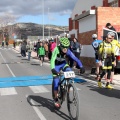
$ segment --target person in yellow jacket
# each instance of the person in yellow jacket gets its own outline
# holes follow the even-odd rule
[[[116,33],[112,32],[107,33],[112,36],[111,43],[113,47],[114,55],[116,56],[117,55],[116,52],[116,47],[119,47],[120,49],[120,43],[118,42],[119,41],[114,39],[115,35],[115,34]],[[114,69],[116,65],[116,59],[114,62],[113,60],[111,73],[111,78],[110,83],[113,84],[114,84],[113,80],[114,74]]]
[[[98,81],[98,85],[101,89],[102,85],[101,80],[106,73],[107,73],[107,79],[106,88],[108,89],[112,89],[113,87],[109,84],[110,82],[111,72],[112,66],[112,62],[115,60],[113,47],[111,43],[112,37],[111,35],[107,34],[107,36],[105,40],[101,43],[100,43],[98,52],[99,54],[99,60],[103,61],[102,62],[102,70],[103,70],[101,75],[100,76],[99,80]]]

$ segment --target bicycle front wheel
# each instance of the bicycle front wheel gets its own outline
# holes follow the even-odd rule
[[[79,97],[78,92],[74,84],[72,83],[71,82],[68,86],[67,99],[67,106],[69,114],[72,120],[79,120]]]

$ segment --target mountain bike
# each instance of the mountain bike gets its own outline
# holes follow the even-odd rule
[[[75,75],[74,71],[67,71],[69,72],[64,72],[64,75],[62,75],[62,73],[59,74],[60,80],[58,87],[58,100],[61,105],[62,105],[62,104],[65,100],[65,98],[67,102],[67,106],[70,118],[72,119],[70,120],[79,120],[79,97],[78,92],[74,83],[73,77],[74,79]],[[52,96],[54,100],[54,91],[53,87],[54,89],[54,85],[52,82]]]

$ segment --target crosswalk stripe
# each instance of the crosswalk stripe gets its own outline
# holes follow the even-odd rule
[[[0,88],[0,94],[1,96],[10,95],[16,95],[17,93],[17,92],[14,87],[10,87],[12,88]]]
[[[31,90],[35,93],[41,93],[50,92],[48,89],[43,86],[29,86]]]
[[[11,88],[0,88],[0,95],[3,96],[10,95],[14,95],[18,94],[15,88],[13,87],[9,87]],[[34,93],[41,93],[52,92],[50,91],[46,88],[43,86],[29,86],[29,87],[33,92]],[[77,88],[77,90],[82,90],[78,88]],[[72,92],[72,89],[71,90]]]

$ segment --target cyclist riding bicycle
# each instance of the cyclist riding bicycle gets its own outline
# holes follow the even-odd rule
[[[81,74],[85,72],[85,70],[80,60],[76,57],[75,56],[70,50],[69,48],[70,44],[70,40],[69,42],[68,38],[64,37],[62,38],[60,38],[60,45],[55,47],[53,52],[52,53],[52,57],[50,62],[51,64],[51,69],[53,76],[54,92],[55,100],[54,98],[54,103],[56,107],[60,107],[60,103],[59,103],[57,98],[58,96],[58,85],[60,80],[59,77],[59,73],[61,70],[65,72],[66,71],[72,71],[68,64],[67,65],[66,56],[69,56],[71,58],[78,64],[80,71]]]

